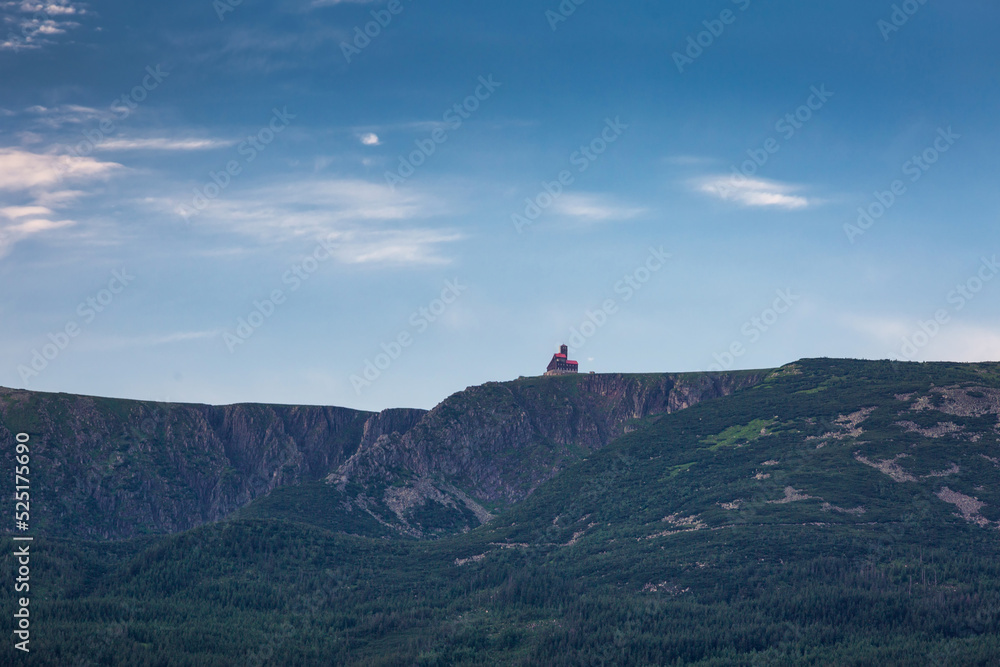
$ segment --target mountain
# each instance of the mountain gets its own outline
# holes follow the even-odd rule
[[[744,376],[734,391],[680,409],[619,421],[631,400],[656,384],[648,378],[620,393],[598,378],[527,380],[468,390],[453,398],[464,429],[425,435],[421,425],[450,424],[451,412],[438,406],[410,428],[370,437],[336,468],[340,475],[406,467],[386,488],[423,474],[437,489],[442,475],[465,484],[466,494],[505,499],[483,526],[440,532],[434,540],[412,540],[353,504],[374,487],[351,494],[321,480],[280,488],[228,519],[171,535],[96,542],[41,537],[32,545],[32,613],[45,620],[32,661],[39,664],[650,665],[996,665],[1000,659],[1000,364],[930,364],[814,359]],[[473,447],[468,460],[489,459],[494,467],[436,462],[440,451],[462,451],[459,439],[440,435],[509,422],[523,396],[533,396],[540,433],[565,434],[565,424],[587,424],[558,409],[574,391],[599,403],[601,385],[615,397],[608,421],[611,439],[559,461],[544,482],[515,468],[512,478],[490,441]],[[315,518],[333,507],[273,503],[270,516],[263,501],[313,484],[384,529],[378,537],[345,534]],[[367,461],[379,443],[399,443],[402,452],[371,466],[347,465],[354,456]],[[13,544],[4,538],[3,565],[13,571]],[[529,437],[517,454],[537,462]],[[677,375],[684,387],[714,379]],[[0,613],[14,612],[6,599]]]
[[[314,506],[316,493],[336,506],[325,521],[346,531],[369,535],[400,533],[418,537],[474,527],[490,516],[488,509],[518,500],[567,463],[606,444],[629,427],[629,422],[729,393],[760,378],[752,373],[705,375],[597,375],[538,378],[471,387],[448,398],[434,410],[389,409],[376,414],[342,408],[245,404],[221,406],[147,402],[0,389],[0,442],[6,451],[13,451],[15,432],[26,432],[32,437],[32,469],[37,486],[52,491],[37,498],[32,524],[46,535],[76,538],[119,539],[145,534],[177,532],[222,519],[259,498],[269,512],[284,508],[301,516],[301,502]],[[336,492],[322,483],[337,480]],[[261,508],[250,508],[246,515],[255,516]]]
[[[317,480],[348,459],[366,438],[376,438],[390,428],[408,429],[425,411],[388,411],[378,414],[340,408],[257,405],[212,406],[125,400],[24,391],[0,388],[0,445],[6,453],[14,451],[14,433],[25,432],[31,436],[31,466],[34,488],[46,490],[34,496],[33,526],[45,535],[90,539],[120,539],[144,534],[177,532],[223,518],[254,499],[284,485]]]
[[[471,387],[444,400],[408,431],[387,435],[362,446],[327,479],[348,498],[343,506],[367,512],[382,524],[408,536],[422,537],[474,528],[525,497],[565,467],[598,450],[625,433],[635,430],[649,417],[672,413],[709,399],[722,397],[762,381],[764,372],[713,374],[622,375],[618,374],[544,376]]]

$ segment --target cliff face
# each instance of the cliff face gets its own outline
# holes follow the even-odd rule
[[[570,463],[586,456],[634,427],[635,422],[654,415],[673,412],[707,399],[724,396],[762,381],[765,373],[737,373],[713,375],[631,375],[611,374],[541,377],[469,388],[446,399],[404,434],[384,435],[366,443],[327,479],[347,495],[352,506],[372,514],[383,524],[417,537],[472,528],[490,517],[490,512],[518,501]]]
[[[224,406],[168,404],[0,389],[0,449],[12,460],[15,433],[26,432],[31,436],[31,526],[42,534],[91,539],[120,539],[148,533],[172,533],[222,519],[264,495],[280,492],[271,507],[297,507],[293,520],[306,520],[322,501],[322,513],[336,526],[373,526],[417,537],[467,530],[489,519],[492,513],[520,500],[567,465],[606,445],[648,416],[671,412],[754,385],[764,374],[738,373],[714,375],[589,375],[530,378],[469,388],[452,396],[431,411],[394,409],[375,414],[342,408],[251,404]],[[322,499],[296,506],[290,500],[316,488],[307,484],[326,479],[332,485]]]
[[[385,416],[342,408],[257,405],[214,406],[133,401],[0,389],[0,448],[13,453],[15,432],[27,432],[31,437],[32,526],[45,534],[86,538],[120,539],[146,533],[176,532],[220,519],[277,487],[320,479],[356,451],[366,432],[380,433],[392,427],[404,429],[424,411],[393,411]]]

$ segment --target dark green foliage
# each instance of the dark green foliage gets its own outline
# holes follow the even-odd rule
[[[398,534],[383,526],[369,514],[357,509],[343,507],[343,495],[329,484],[321,481],[279,488],[236,512],[234,518],[241,519],[266,518],[306,524],[337,532],[375,537],[384,537]]]
[[[1000,663],[1000,551],[997,416],[954,401],[988,401],[1000,386],[998,366],[806,360],[780,370],[759,386],[645,422],[645,426],[569,467],[488,524],[465,534],[424,541],[342,535],[380,529],[359,515],[355,526],[328,507],[340,496],[317,482],[281,489],[245,508],[238,518],[167,537],[108,543],[39,540],[34,547],[32,602],[38,628],[30,662],[45,665],[494,665],[995,665]],[[980,526],[940,497],[944,489],[982,502]],[[428,505],[422,521],[452,526],[456,509]],[[4,568],[12,571],[11,543],[3,540]],[[0,612],[10,618],[8,595]]]

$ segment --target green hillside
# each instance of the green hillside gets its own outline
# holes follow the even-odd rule
[[[32,603],[38,629],[30,661],[35,664],[186,665],[328,664],[385,665],[521,664],[526,665],[994,665],[1000,663],[1000,365],[916,364],[805,359],[773,372],[759,385],[673,413],[649,417],[642,426],[565,469],[478,529],[432,541],[344,535],[343,515],[324,505],[336,498],[316,483],[248,506],[238,517],[171,536],[107,543],[41,539],[34,544]],[[5,568],[12,571],[11,544],[4,540]]]

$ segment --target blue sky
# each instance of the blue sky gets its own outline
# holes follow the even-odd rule
[[[630,372],[769,367],[810,356],[968,360],[1000,360],[998,199],[1000,60],[995,37],[1000,11],[994,3],[721,0],[694,3],[337,1],[55,2],[0,1],[0,385],[42,390],[179,401],[334,404],[361,408],[428,407],[466,386],[540,373],[560,342],[568,342],[583,371]]]

